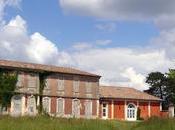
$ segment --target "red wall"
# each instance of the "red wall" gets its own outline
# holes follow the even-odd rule
[[[149,117],[149,102],[147,101],[143,101],[134,100],[130,101],[127,101],[127,106],[130,103],[132,103],[139,107],[140,111],[140,117],[144,119],[150,118]],[[125,118],[125,101],[119,100],[121,101],[117,100],[114,100],[114,116],[113,114],[114,119],[124,120]],[[167,116],[167,113],[161,113],[160,110],[160,102],[151,102],[150,105],[150,116],[158,116],[160,117],[165,116],[163,117]],[[108,118],[111,119],[112,117],[111,118],[112,110],[112,100],[108,99],[110,100],[103,100],[100,102],[100,106],[99,110],[100,112],[100,116],[99,116],[101,119],[102,115],[101,111],[102,107],[102,103],[104,102],[107,102],[108,104]]]
[[[121,120],[125,118],[125,115],[124,112],[125,114],[124,109],[124,101],[114,101],[114,119],[121,119]]]

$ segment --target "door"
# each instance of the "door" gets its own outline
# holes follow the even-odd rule
[[[136,106],[133,104],[129,104],[127,108],[127,120],[131,121],[135,121],[136,119],[136,111],[137,113]]]
[[[102,106],[102,117],[103,119],[107,119],[108,117],[108,104],[107,103],[103,103]]]

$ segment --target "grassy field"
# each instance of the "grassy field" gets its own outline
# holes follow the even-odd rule
[[[175,130],[175,120],[173,119],[163,119],[153,118],[147,121],[143,122],[129,122],[115,121],[93,120],[73,119],[61,119],[48,117],[44,116],[34,117],[24,117],[14,118],[7,116],[1,116],[0,119],[0,130]]]

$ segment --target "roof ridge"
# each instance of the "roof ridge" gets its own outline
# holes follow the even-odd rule
[[[20,64],[25,66],[26,65],[32,65],[36,67],[45,67],[48,69],[48,68],[63,69],[64,70],[65,69],[70,70],[68,69],[75,71],[77,71],[78,74],[78,72],[81,73],[85,73],[83,74],[79,74],[82,75],[86,75],[93,76],[102,77],[96,74],[91,73],[83,70],[74,68],[75,67],[70,67],[58,66],[50,64],[51,65],[47,64],[43,64],[37,63],[28,62],[13,60],[8,60],[0,59],[0,63],[1,63],[3,64],[3,62],[6,63],[13,63]],[[32,67],[27,67],[30,69],[32,69]],[[1,64],[0,65],[1,67],[2,65]],[[6,66],[8,66],[7,64]],[[11,67],[13,67],[12,65]],[[38,69],[40,68],[36,68]]]

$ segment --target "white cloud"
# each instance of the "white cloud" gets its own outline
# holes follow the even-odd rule
[[[30,61],[38,63],[57,64],[62,65],[67,64],[67,59],[63,59],[66,58],[67,58],[66,53],[67,52],[59,52],[58,47],[54,43],[50,41],[45,37],[38,32],[33,33],[32,35],[28,35],[27,26],[26,22],[22,17],[18,16],[17,16],[10,21],[0,29],[0,58],[3,59],[21,60],[24,61]],[[62,59],[57,58],[59,57],[62,57]]]
[[[146,80],[144,75],[138,73],[137,75],[136,71],[133,69],[135,68],[130,67],[126,69],[121,75],[122,76],[125,78],[128,78],[129,80],[129,84],[128,82],[129,86],[131,86],[137,89],[144,90],[148,88],[148,86],[145,82],[145,80]]]
[[[95,25],[95,27],[99,30],[106,32],[114,32],[116,29],[116,24],[111,22],[109,23],[100,23]]]
[[[28,61],[37,63],[52,64],[64,66],[71,66],[102,75],[101,83],[104,84],[116,85],[121,84],[126,86],[128,85],[142,90],[146,88],[143,82],[144,78],[149,72],[154,71],[161,71],[165,72],[171,66],[173,66],[173,57],[169,57],[167,54],[167,48],[163,47],[159,47],[159,49],[149,49],[152,47],[138,48],[104,48],[96,47],[96,45],[100,43],[108,44],[112,41],[108,40],[98,40],[90,43],[86,42],[88,49],[84,46],[85,47],[83,51],[75,50],[71,52],[60,51],[56,45],[38,32],[36,32],[31,35],[28,34],[27,28],[27,24],[25,20],[19,16],[17,16],[3,26],[0,30],[0,59],[10,59],[15,60]],[[164,32],[164,34],[161,34],[159,38],[152,40],[152,41],[156,47],[158,45],[155,43],[167,43],[165,44],[173,46],[175,41],[173,37],[172,33]],[[83,48],[83,46],[79,46],[79,50]],[[133,69],[127,69],[129,68],[135,68]],[[89,48],[89,44],[91,45]]]
[[[21,1],[22,0],[0,0],[0,22],[2,22],[4,14],[4,11],[7,6],[19,7],[19,5]]]
[[[123,82],[123,85],[129,85],[134,87],[139,84],[143,83],[140,78],[141,76],[140,75],[146,76],[149,73],[153,71],[163,71],[163,72],[167,71],[168,67],[172,66],[172,61],[167,58],[165,53],[163,49],[161,50],[153,50],[145,49],[143,52],[143,48],[138,49],[124,48],[114,48],[102,49],[98,48],[100,49],[92,49],[85,51],[80,52],[76,52],[73,54],[71,54],[74,62],[75,62],[75,66],[77,66],[82,69],[87,70],[91,72],[94,72],[101,75],[102,77],[101,83],[104,84],[116,85],[122,82]],[[121,75],[124,71],[128,69],[129,68],[134,68],[135,73],[136,77],[132,77],[134,74],[132,75],[128,75],[128,77]],[[137,87],[142,90],[145,89],[145,85],[142,84],[142,86]],[[136,83],[135,79],[138,80]]]
[[[103,19],[114,20],[136,20],[134,21],[142,20],[140,21],[149,20],[153,21],[161,28],[163,28],[168,26],[171,27],[175,24],[171,21],[173,20],[174,22],[175,12],[175,1],[173,0],[122,0],[74,0],[60,0],[60,5],[66,13],[75,13],[81,15],[93,16],[97,18]]]

